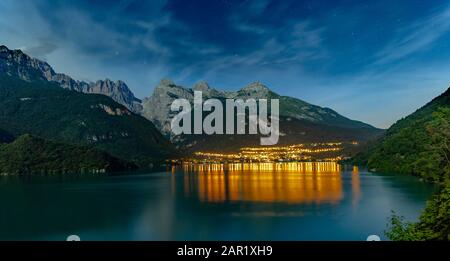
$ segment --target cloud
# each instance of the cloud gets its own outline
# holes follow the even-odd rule
[[[251,14],[255,15],[259,15],[263,14],[266,10],[271,1],[269,0],[260,0],[256,1],[246,1],[246,2],[248,5],[248,9]]]
[[[217,78],[219,74],[238,75],[245,71],[245,75],[248,77],[255,72],[261,72],[267,70],[277,71],[279,70],[296,68],[300,71],[303,65],[320,60],[327,56],[327,52],[323,44],[325,28],[315,25],[312,21],[305,19],[279,19],[278,25],[267,23],[266,18],[266,12],[270,12],[271,1],[246,1],[236,6],[228,15],[225,21],[234,33],[237,42],[242,42],[243,48],[236,48],[233,50],[229,48],[221,48],[215,47],[215,52],[203,59],[199,57],[195,64],[190,65],[189,72],[195,75],[201,75],[204,79],[216,75],[212,78]],[[282,9],[289,5],[287,2],[282,4],[283,8],[277,8]]]
[[[30,55],[46,60],[59,72],[67,73],[77,79],[95,80],[105,78],[125,80],[138,97],[148,96],[159,79],[168,77],[184,85],[190,85],[202,78],[218,88],[235,89],[255,80],[261,80],[279,93],[297,97],[312,103],[330,107],[345,115],[385,127],[397,117],[426,102],[430,95],[435,95],[450,80],[444,70],[450,65],[441,62],[450,58],[450,49],[445,47],[445,36],[450,28],[450,8],[442,8],[437,11],[431,2],[419,3],[401,0],[393,6],[388,0],[384,0],[357,5],[291,0],[278,1],[270,0],[245,1],[241,0],[201,1],[181,1],[169,0],[153,1],[133,0],[117,1],[95,0],[62,1],[54,0],[26,1],[4,0],[0,2],[0,40],[11,48],[23,47]],[[397,18],[410,23],[406,26],[395,27]],[[378,115],[386,108],[393,111],[386,117]],[[429,55],[420,57],[425,59],[411,59],[426,51]],[[401,100],[402,94],[411,101]],[[432,50],[439,44],[439,51]]]
[[[450,6],[449,8],[445,8],[441,11],[435,13],[427,18],[414,23],[398,30],[397,37],[393,40],[384,48],[375,55],[376,60],[376,64],[383,64],[393,62],[410,56],[418,52],[426,50],[432,47],[432,45],[450,30]]]
[[[23,51],[27,52],[30,55],[34,57],[38,58],[42,60],[46,60],[47,55],[51,54],[52,53],[56,50],[58,49],[58,47],[55,43],[44,41],[42,42],[38,45],[26,48]]]
[[[228,34],[233,41],[222,41],[220,34],[211,34],[209,27],[203,28],[204,23],[198,24],[196,18],[181,19],[186,13],[175,4],[176,12],[168,6],[166,1],[151,1],[151,3],[129,0],[116,3],[98,1],[94,3],[82,0],[75,2],[44,1],[32,2],[9,2],[15,11],[22,9],[28,14],[32,14],[36,23],[30,24],[21,19],[19,28],[21,35],[35,34],[32,38],[41,40],[36,44],[30,46],[31,40],[19,46],[27,46],[27,53],[42,59],[50,58],[49,62],[62,60],[52,55],[59,46],[64,46],[65,52],[89,58],[100,67],[103,65],[108,67],[126,65],[155,66],[169,68],[173,78],[198,78],[208,74],[212,70],[235,70],[246,71],[258,66],[275,66],[280,67],[288,65],[297,66],[325,56],[321,45],[324,29],[314,25],[309,21],[285,20],[282,26],[269,26],[261,19],[272,3],[270,0],[258,1],[245,1],[240,4],[230,1],[230,9],[223,14],[224,20],[218,19],[211,22],[223,29],[222,34]],[[61,68],[76,68],[72,61],[66,61],[62,64],[56,65]],[[204,5],[195,3],[195,11]],[[107,16],[99,16],[98,13],[107,13]],[[50,6],[53,11],[48,13]],[[171,1],[172,6],[177,2]],[[218,39],[213,38],[217,35]]]

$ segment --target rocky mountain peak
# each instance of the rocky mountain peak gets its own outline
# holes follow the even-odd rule
[[[7,52],[9,50],[6,46],[2,45],[0,45],[0,52]]]
[[[11,76],[17,76],[22,79],[28,81],[35,79],[46,80],[50,80],[55,73],[48,63],[30,57],[18,49],[16,50],[9,50],[6,46],[2,45],[0,49],[0,73],[5,73]]]
[[[193,86],[193,90],[196,91],[208,91],[210,88],[209,84],[205,81],[201,81],[197,83]]]
[[[85,93],[89,93],[102,94],[110,97],[117,102],[118,102],[135,112],[139,112],[142,108],[139,99],[137,99],[125,83],[121,81],[114,82],[110,79],[100,80],[94,83],[89,83],[82,81],[78,81],[65,74],[55,72],[51,66],[47,63],[38,59],[31,57],[19,50],[11,50],[2,44],[0,47],[0,73],[5,73],[11,76],[17,77],[23,80],[30,81],[38,79],[57,83],[61,87],[67,89]]]
[[[163,86],[168,87],[173,86],[175,85],[174,81],[173,81],[169,79],[165,78],[161,80],[158,86]]]
[[[163,134],[168,135],[170,132],[170,115],[174,116],[172,111],[171,113],[170,106],[174,99],[182,98],[189,100],[193,100],[193,90],[176,85],[172,80],[166,79],[162,79],[156,87],[153,92],[151,96],[143,99],[142,104],[142,115],[146,118],[152,121],[155,125]]]
[[[193,86],[192,90],[195,91],[201,91],[204,97],[207,98],[223,98],[231,96],[235,95],[232,93],[228,93],[223,91],[217,90],[211,87],[210,86],[207,82],[203,81],[200,81]]]
[[[9,53],[11,54],[16,53],[20,53],[24,54],[23,53],[20,49],[10,49],[4,45],[0,45],[0,52],[5,53]]]
[[[260,82],[256,81],[246,86],[240,90],[238,92],[238,97],[244,98],[247,97],[251,97],[257,99],[266,99],[271,97],[274,93],[266,86]]]
[[[99,80],[96,82],[104,82],[106,84],[113,84],[114,82],[108,78],[104,79],[106,80]]]
[[[193,93],[191,89],[188,89],[178,85],[173,81],[168,79],[162,79],[159,84],[158,84],[154,90],[152,95],[149,97],[153,100],[157,100],[162,98],[168,95],[173,98],[179,98],[192,99]],[[144,102],[149,99],[147,97],[144,101]]]
[[[203,99],[214,98],[224,99],[228,98],[237,99],[272,99],[277,98],[280,102],[280,115],[302,121],[307,121],[316,124],[324,124],[328,126],[334,126],[360,128],[374,128],[369,125],[343,117],[333,110],[314,105],[293,97],[281,96],[272,91],[265,85],[258,81],[252,83],[243,88],[238,91],[232,92],[218,90],[211,87],[205,82],[199,82],[191,88],[187,88],[177,85],[173,81],[167,80],[162,80],[159,85],[155,88],[153,94],[149,97],[144,99],[142,103],[143,108],[142,115],[153,122],[159,129],[164,134],[172,138],[170,131],[170,122],[176,113],[171,111],[170,106],[175,99],[182,98],[186,99],[192,103],[194,96],[194,91],[202,91]]]
[[[270,90],[267,86],[263,84],[259,81],[255,81],[241,89],[241,90],[246,91],[270,91]]]

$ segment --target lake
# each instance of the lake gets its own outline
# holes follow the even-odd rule
[[[65,240],[68,235],[76,234],[83,240],[366,240],[368,235],[377,234],[383,239],[389,217],[393,211],[411,221],[416,221],[427,200],[435,188],[413,177],[398,175],[376,174],[350,166],[342,166],[332,162],[304,163],[266,163],[185,165],[154,173],[116,176],[68,176],[24,178],[0,177],[0,240]]]

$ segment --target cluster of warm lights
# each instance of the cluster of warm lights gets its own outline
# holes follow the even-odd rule
[[[339,152],[343,150],[343,142],[333,142],[331,143],[320,143],[298,144],[286,146],[255,147],[247,147],[241,148],[239,153],[221,153],[199,152],[194,153],[195,156],[199,158],[206,158],[210,160],[219,162],[224,161],[252,161],[263,162],[286,161],[303,161],[313,159],[312,155],[317,154],[331,152]],[[328,157],[322,160],[331,161],[338,161],[342,159],[340,155],[335,157]],[[351,142],[352,145],[357,145],[357,142]]]
[[[247,147],[241,148],[241,151],[266,151],[287,150],[294,150],[299,148],[310,147],[308,148],[321,147],[335,147],[343,145],[343,142],[330,142],[326,143],[317,143],[297,144],[285,146],[281,146],[259,147]],[[358,144],[356,141],[352,141],[351,144],[357,145]]]

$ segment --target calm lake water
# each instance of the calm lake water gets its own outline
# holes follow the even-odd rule
[[[374,174],[354,167],[346,167],[331,163],[289,163],[279,164],[256,164],[200,165],[180,167],[157,173],[121,176],[79,177],[45,177],[26,179],[0,177],[0,240],[65,240],[68,235],[75,234],[80,236],[82,240],[365,240],[368,235],[376,234],[382,237],[392,210],[412,221],[416,220],[433,190],[432,186],[423,183],[412,177]]]

